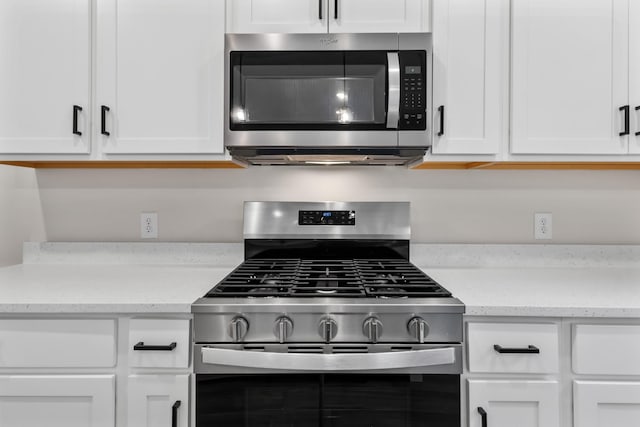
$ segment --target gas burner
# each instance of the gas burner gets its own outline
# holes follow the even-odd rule
[[[395,298],[418,297],[449,297],[450,294],[429,277],[406,260],[398,259],[383,259],[367,260],[357,259],[327,260],[289,259],[280,260],[268,259],[251,259],[242,264],[206,296],[213,297],[238,297],[242,296],[261,297],[291,297],[295,296],[310,297],[346,297]]]

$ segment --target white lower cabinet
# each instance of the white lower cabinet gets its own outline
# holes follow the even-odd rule
[[[600,381],[575,381],[573,390],[574,400],[574,427],[637,427],[640,422],[640,382]]]
[[[189,420],[189,374],[182,375],[131,375],[128,379],[128,427],[187,427]]]
[[[497,427],[560,427],[559,398],[559,385],[557,381],[509,380],[468,380],[469,404],[468,416],[469,420],[469,427],[482,427],[486,426]]]
[[[115,377],[111,375],[2,375],[0,379],[0,427],[115,427]]]

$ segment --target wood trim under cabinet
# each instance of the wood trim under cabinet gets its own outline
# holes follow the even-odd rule
[[[243,169],[245,168],[231,161],[2,161],[0,164],[40,169]]]
[[[0,161],[0,165],[5,165],[41,169],[244,169],[245,167],[231,161],[99,161]],[[507,162],[437,162],[429,161],[410,168],[414,170],[466,170],[477,169],[500,170],[640,170],[640,162]]]
[[[507,161],[503,162],[425,162],[411,169],[478,169],[501,170],[640,170],[640,162],[510,162]]]

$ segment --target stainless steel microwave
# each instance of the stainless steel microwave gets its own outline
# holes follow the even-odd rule
[[[421,160],[431,143],[432,103],[432,50],[431,34],[226,34],[226,71],[225,100],[226,108],[225,145],[233,157],[243,163],[261,165],[294,164],[361,164],[406,165]]]

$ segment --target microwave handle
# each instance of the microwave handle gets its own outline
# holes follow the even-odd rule
[[[202,363],[245,368],[296,371],[362,371],[428,367],[440,365],[450,365],[456,363],[455,347],[447,347],[432,349],[377,353],[329,354],[285,353],[249,351],[204,347],[201,350]]]
[[[388,80],[388,94],[387,117],[387,128],[397,129],[398,127],[400,112],[400,75],[399,54],[396,52],[387,52],[388,62],[387,76]]]

